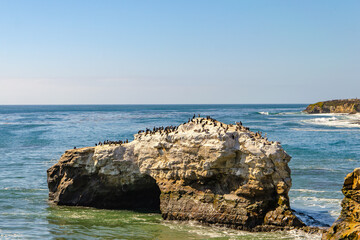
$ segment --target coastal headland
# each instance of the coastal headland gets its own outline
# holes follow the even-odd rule
[[[165,220],[193,220],[206,224],[213,224],[251,231],[267,231],[291,229],[304,227],[304,223],[296,217],[290,207],[288,193],[291,186],[291,178],[288,163],[291,158],[284,150],[279,142],[271,142],[259,132],[252,132],[240,122],[233,124],[225,124],[209,117],[195,117],[178,126],[161,127],[139,131],[131,142],[117,142],[107,141],[96,146],[69,150],[64,153],[59,161],[47,171],[49,192],[49,201],[59,205],[86,206],[115,209],[135,209],[149,211],[160,211]]]
[[[360,112],[360,99],[342,99],[340,100],[332,100],[320,102],[308,105],[304,112],[311,114],[324,113],[348,113],[352,114]]]

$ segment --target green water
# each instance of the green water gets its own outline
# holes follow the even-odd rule
[[[189,222],[163,221],[160,214],[144,213],[139,213],[130,211],[106,210],[78,207],[67,207],[53,206],[46,209],[49,229],[48,233],[44,234],[44,237],[50,237],[58,239],[64,238],[69,239],[140,239],[170,239],[174,240],[193,239],[250,239],[294,239],[296,233],[292,232],[270,233],[252,233],[224,228],[204,226],[197,223]],[[298,238],[310,238],[311,236],[302,235],[304,236],[297,235]]]

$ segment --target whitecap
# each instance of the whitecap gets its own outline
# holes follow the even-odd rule
[[[259,114],[264,115],[269,115],[269,112],[264,112],[260,111],[262,112],[258,112]]]
[[[302,115],[306,114],[306,113],[299,111],[301,112],[282,112],[275,114],[278,115]]]
[[[301,123],[314,125],[318,125],[331,127],[346,128],[360,128],[360,114],[331,114],[326,116],[329,116],[327,117],[321,117],[303,120],[301,120]],[[319,116],[325,116],[323,115],[316,115]]]
[[[262,232],[250,232],[232,229],[224,227],[216,226],[211,226],[211,227],[203,225],[195,221],[187,221],[183,222],[175,221],[170,221],[164,220],[162,224],[172,230],[179,231],[185,231],[192,234],[195,240],[199,237],[203,240],[203,237],[208,238],[218,238],[241,239],[245,238],[254,239],[315,239],[319,239],[322,237],[318,234],[310,234],[300,230],[282,231],[274,232],[270,233]]]
[[[322,129],[306,128],[292,128],[290,129],[296,131],[300,131],[317,132],[349,132],[360,131],[360,129]]]
[[[295,237],[295,239],[299,239],[314,240],[321,239],[322,235],[321,233],[317,233],[309,234],[311,233],[306,233],[300,230],[295,229],[293,230],[288,231],[291,236]]]
[[[335,206],[340,206],[342,199],[328,198],[320,198],[312,196],[299,196],[297,197],[293,197],[291,200],[291,202],[299,202],[306,203],[306,206],[310,207],[327,208],[329,207],[324,205],[325,204]]]
[[[320,193],[333,192],[331,191],[317,190],[307,189],[291,189],[291,191],[301,192],[316,193]]]

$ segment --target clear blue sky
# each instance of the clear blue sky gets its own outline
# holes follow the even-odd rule
[[[63,0],[59,1],[39,0],[0,0],[0,104],[126,104],[217,103],[307,103],[327,99],[360,97],[360,1],[318,0],[238,1],[177,1]]]

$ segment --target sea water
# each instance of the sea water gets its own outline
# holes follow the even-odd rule
[[[223,228],[203,226],[193,222],[184,222],[164,221],[159,214],[114,210],[107,210],[79,207],[65,207],[53,206],[48,203],[48,192],[46,178],[46,170],[57,162],[63,152],[74,147],[94,146],[98,141],[131,139],[138,130],[158,126],[177,125],[185,122],[195,114],[207,115],[226,123],[242,122],[253,131],[260,131],[273,141],[280,141],[283,147],[292,157],[289,165],[292,171],[292,187],[290,193],[291,206],[302,220],[313,226],[330,226],[340,213],[341,189],[344,177],[355,168],[360,166],[359,142],[360,138],[360,115],[332,114],[309,115],[301,112],[307,105],[300,105],[110,105],[26,106],[0,106],[0,239],[7,239],[317,239],[317,235],[308,235],[297,232],[259,233],[251,233]]]

